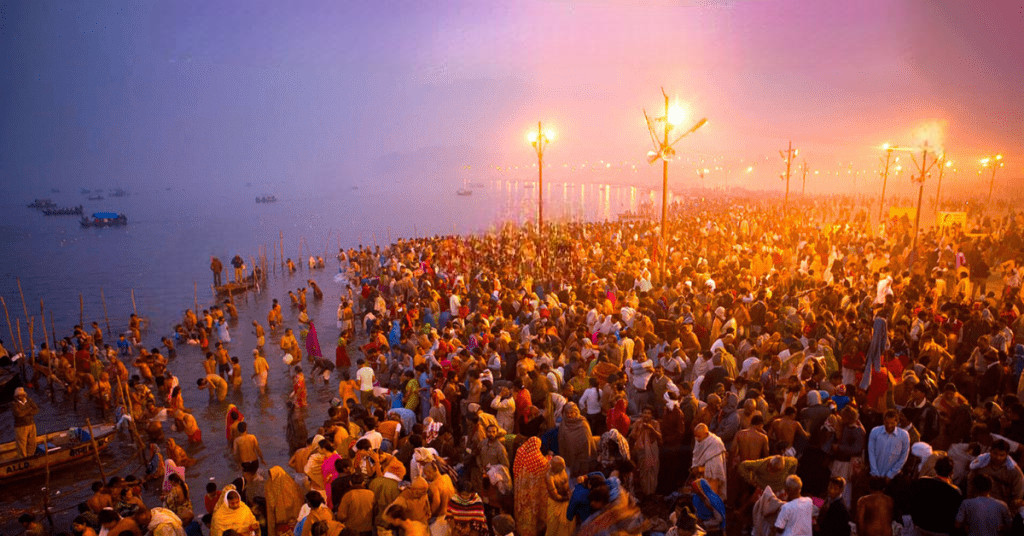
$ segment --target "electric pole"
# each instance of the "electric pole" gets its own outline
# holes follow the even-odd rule
[[[802,188],[801,197],[805,197],[806,183],[806,178],[808,170],[808,167],[805,159],[802,162]]]
[[[786,161],[786,172],[782,177],[786,182],[786,187],[783,208],[784,212],[787,209],[791,174],[791,166],[793,158],[798,154],[798,150],[793,150],[791,140],[788,145],[788,149],[784,151],[779,150],[780,156]]]
[[[879,215],[879,223],[881,223],[883,217],[884,201],[888,175],[889,174],[890,164],[892,153],[896,148],[886,143],[883,147],[886,153],[886,156],[884,161],[883,182],[880,200]]]

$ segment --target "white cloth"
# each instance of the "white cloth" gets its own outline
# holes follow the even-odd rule
[[[814,506],[812,500],[807,497],[799,497],[782,505],[775,523],[777,529],[782,530],[781,536],[813,536],[813,514]]]

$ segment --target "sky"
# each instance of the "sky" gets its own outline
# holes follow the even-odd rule
[[[307,187],[399,176],[458,177],[466,165],[490,174],[498,166],[519,166],[524,174],[536,161],[525,134],[541,120],[558,134],[546,153],[546,164],[566,170],[599,161],[637,167],[637,181],[656,180],[658,172],[643,160],[651,145],[641,111],[661,113],[661,88],[695,120],[706,116],[709,124],[676,146],[680,156],[671,166],[687,177],[701,159],[737,170],[751,164],[747,186],[777,188],[783,164],[778,152],[791,140],[811,169],[821,169],[820,191],[842,190],[850,184],[823,176],[843,168],[875,176],[882,142],[914,146],[923,135],[963,168],[964,181],[973,178],[983,155],[1004,153],[1005,177],[1024,177],[1024,2],[937,0],[758,0],[435,2],[116,1],[62,2],[3,2],[0,20],[0,170],[0,181],[27,191],[40,187],[206,185],[285,181]]]

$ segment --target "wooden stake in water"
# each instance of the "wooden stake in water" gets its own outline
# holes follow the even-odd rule
[[[199,307],[197,293],[197,283],[194,279],[194,311],[197,316],[198,316],[198,311]]]
[[[53,317],[51,312],[49,316],[50,323],[51,327],[50,333],[53,346],[52,349],[56,349],[57,345],[56,338],[56,331],[54,325]]]
[[[100,458],[98,446],[95,439],[95,435],[89,418],[86,418],[87,426],[89,431],[91,444],[92,444],[94,456],[101,475],[102,481],[107,483],[107,478]]]
[[[12,325],[10,321],[9,312],[5,301],[1,295],[0,297],[0,302],[3,306],[8,327],[10,335],[10,343],[12,347],[15,343],[14,332]]]
[[[101,299],[104,317],[105,322],[107,330],[108,337],[112,337],[112,331],[110,327],[109,320],[107,313],[107,311],[104,292],[101,286]]]
[[[135,297],[134,293],[134,289],[132,287],[131,292],[131,297],[133,308],[133,312],[137,317],[137,311]]]
[[[80,321],[79,325],[82,326],[83,330],[85,329],[84,322],[84,297],[82,293],[80,293]]]
[[[283,244],[283,231],[279,231],[279,243],[281,258],[281,264],[282,268],[285,266],[285,262]]]
[[[24,350],[21,332],[20,325],[20,319],[16,319],[16,323],[18,338],[19,351],[23,356],[22,361],[24,362],[25,357],[24,356]]]
[[[22,289],[20,282],[20,278],[17,278],[17,284],[22,303],[23,303],[23,310],[26,320],[29,316],[27,306]]]
[[[44,303],[43,299],[40,299],[41,322],[44,334],[43,343],[45,343],[49,337],[46,326],[46,319],[45,314]]]

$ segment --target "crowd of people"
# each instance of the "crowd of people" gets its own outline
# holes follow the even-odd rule
[[[145,503],[140,481],[101,481],[72,529],[79,535],[199,535],[205,527],[210,536],[485,535],[554,536],[748,534],[760,535],[1024,534],[1024,477],[1018,464],[1024,435],[1024,321],[1018,267],[1024,255],[1021,217],[977,218],[969,228],[925,228],[918,239],[906,218],[871,227],[865,206],[838,198],[808,205],[797,215],[763,202],[701,199],[674,204],[668,228],[640,221],[558,224],[542,229],[508,226],[486,235],[431,237],[338,252],[340,286],[322,290],[311,280],[315,300],[338,300],[336,331],[307,315],[305,288],[291,294],[290,313],[275,299],[266,329],[255,319],[253,360],[242,365],[226,328],[238,314],[231,303],[187,315],[173,337],[136,360],[134,375],[114,347],[103,353],[93,335],[80,329],[68,344],[85,350],[76,374],[93,376],[103,399],[138,427],[148,441],[149,478],[163,479],[158,505]],[[249,373],[263,394],[272,371],[265,356],[283,357],[293,387],[287,401],[289,460],[266,460],[241,411],[225,400]],[[176,343],[202,345],[206,358],[195,384],[210,391],[211,404],[224,404],[226,442],[202,432],[184,402],[181,384],[162,365]],[[240,477],[228,486],[208,485],[202,506],[188,488],[189,449],[201,442],[229,448]],[[327,408],[308,404],[308,389],[338,391]],[[322,355],[318,335],[338,336],[334,359]],[[306,415],[325,421],[308,431]]]

